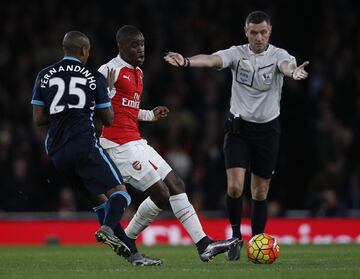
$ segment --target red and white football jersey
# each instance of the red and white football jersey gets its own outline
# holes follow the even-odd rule
[[[103,147],[105,148],[115,146],[119,144],[124,144],[128,142],[138,140],[142,138],[139,131],[138,124],[138,117],[143,88],[143,75],[142,70],[138,67],[134,67],[126,62],[118,55],[107,63],[103,65],[98,69],[106,78],[108,69],[115,69],[115,83],[111,93],[111,100],[114,111],[114,120],[111,127],[103,127],[102,134],[100,139]]]

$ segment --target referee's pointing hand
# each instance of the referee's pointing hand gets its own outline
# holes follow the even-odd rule
[[[293,79],[295,80],[299,80],[306,79],[308,75],[308,74],[305,70],[304,68],[309,64],[309,61],[305,61],[304,63],[296,68],[293,73]]]

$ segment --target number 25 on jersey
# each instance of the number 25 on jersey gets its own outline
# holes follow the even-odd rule
[[[56,114],[62,112],[66,105],[69,109],[72,108],[76,108],[83,109],[86,103],[86,95],[83,89],[76,86],[79,85],[86,85],[87,79],[79,77],[71,77],[68,89],[69,88],[68,92],[65,92],[65,82],[62,78],[58,77],[54,77],[49,80],[49,87],[57,86],[57,91],[53,100],[50,106],[50,114]],[[73,104],[68,103],[64,105],[59,105],[60,101],[65,94],[72,95],[76,95],[78,98],[78,102]]]

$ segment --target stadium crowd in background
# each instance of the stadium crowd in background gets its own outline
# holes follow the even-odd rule
[[[70,5],[65,1],[15,1],[3,3],[0,12],[0,136],[0,183],[2,194],[0,198],[0,211],[57,211],[90,210],[89,205],[78,197],[56,172],[45,152],[43,144],[45,133],[35,129],[32,123],[31,107],[32,85],[38,71],[50,62],[63,58],[58,48],[60,35],[72,29],[80,30],[88,35],[92,42],[92,53],[88,63],[95,68],[116,55],[114,34],[119,25],[130,24],[140,27],[146,38],[146,62],[143,67],[145,88],[141,107],[151,109],[160,104],[170,108],[168,119],[160,123],[141,125],[142,134],[184,180],[194,207],[199,210],[225,210],[226,176],[222,151],[224,123],[228,113],[231,81],[230,71],[219,72],[203,69],[185,71],[172,68],[163,62],[164,53],[171,50],[190,55],[201,52],[208,53],[247,42],[243,33],[244,19],[251,10],[260,9],[270,13],[274,27],[271,42],[284,47],[301,61],[308,59],[312,62],[307,70],[311,73],[307,81],[300,83],[286,80],[283,90],[281,119],[282,127],[281,147],[276,177],[272,181],[269,199],[269,213],[280,217],[287,209],[309,209],[314,216],[342,216],[350,209],[360,209],[360,33],[354,1],[313,1],[311,9],[305,4],[280,1],[191,1],[142,0],[117,3],[118,7],[110,7],[97,1],[87,1],[86,6],[75,2]],[[249,186],[245,193],[249,198]]]

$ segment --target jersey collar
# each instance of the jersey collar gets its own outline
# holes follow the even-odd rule
[[[81,63],[81,61],[77,58],[73,56],[65,55],[63,59],[64,60],[69,60],[76,61]]]
[[[251,50],[250,45],[249,43],[247,46],[247,47],[250,54],[251,55],[255,55],[262,56],[266,55],[272,46],[270,43],[267,48],[263,52],[259,53],[255,53]]]
[[[134,69],[136,68],[132,65],[128,63],[124,60],[121,58],[120,54],[115,58],[119,60],[118,61],[122,64],[123,64],[127,67],[133,69]]]

